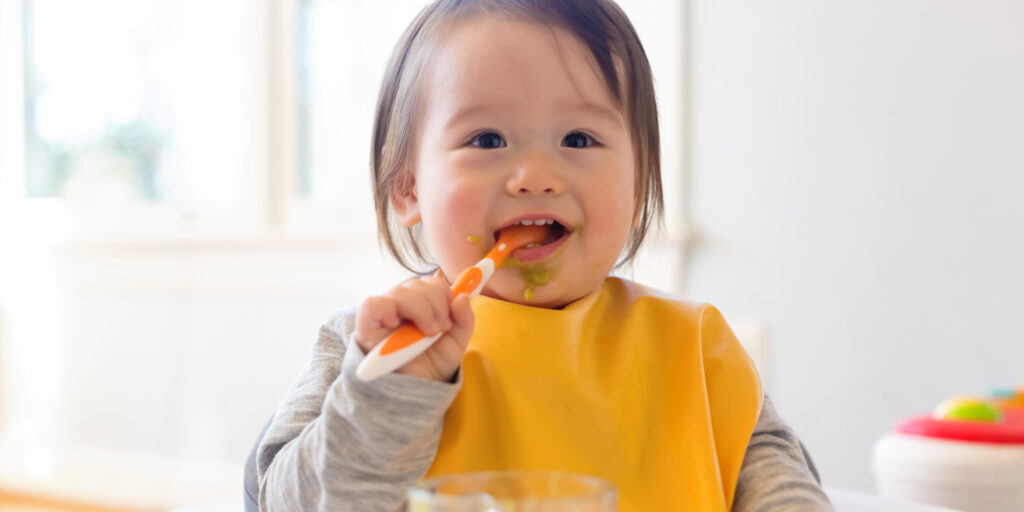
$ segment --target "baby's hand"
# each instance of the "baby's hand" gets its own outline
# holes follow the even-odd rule
[[[380,296],[372,296],[363,301],[356,315],[355,341],[367,354],[404,321],[410,321],[427,336],[446,331],[428,350],[400,368],[396,372],[449,383],[460,363],[473,331],[474,317],[467,294],[461,294],[453,300],[450,287],[439,270],[434,276],[406,280]]]

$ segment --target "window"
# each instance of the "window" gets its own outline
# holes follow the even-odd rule
[[[253,215],[252,192],[256,181],[253,127],[257,114],[254,17],[245,1],[103,0],[84,2],[64,0],[25,0],[23,13],[24,125],[24,198],[56,198],[85,225],[78,228],[136,234],[163,224],[220,221],[232,216],[236,228]]]

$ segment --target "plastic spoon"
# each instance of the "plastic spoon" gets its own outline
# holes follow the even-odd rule
[[[429,348],[444,332],[427,336],[409,321],[394,330],[383,342],[377,344],[361,363],[357,369],[356,375],[360,380],[369,381],[391,372],[404,365]],[[547,236],[548,228],[544,226],[514,225],[501,231],[494,248],[480,261],[460,274],[451,288],[453,297],[466,292],[471,298],[477,296],[496,269],[513,251],[531,243],[539,243]]]

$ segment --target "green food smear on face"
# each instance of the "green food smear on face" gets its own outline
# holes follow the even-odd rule
[[[466,240],[471,243],[479,243],[481,238],[477,235],[468,235]]]
[[[504,268],[518,268],[521,276],[526,285],[523,295],[525,300],[533,300],[534,296],[534,291],[537,286],[541,286],[551,281],[552,275],[552,269],[541,264],[529,263],[523,263],[510,258],[500,266]]]
[[[539,266],[533,266],[531,267],[522,267],[520,270],[520,274],[529,287],[533,287],[546,284],[551,281],[551,273],[550,269]]]

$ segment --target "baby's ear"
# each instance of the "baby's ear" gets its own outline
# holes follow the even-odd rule
[[[390,199],[391,205],[402,225],[409,227],[421,222],[421,218],[415,184],[415,179],[411,172],[402,169],[400,176],[392,182],[390,189]]]

